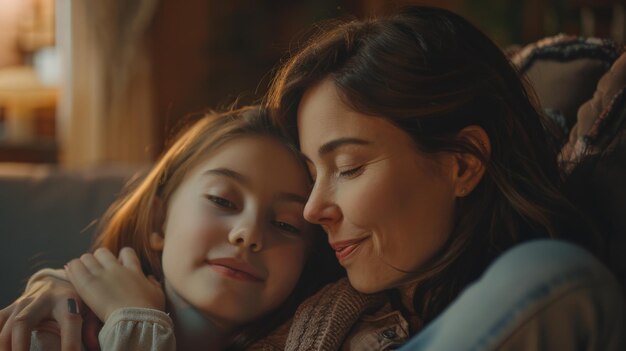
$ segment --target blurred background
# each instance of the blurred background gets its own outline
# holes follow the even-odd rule
[[[609,38],[624,43],[626,13],[624,0],[449,0],[413,1],[357,0],[228,0],[0,0],[0,162],[45,163],[70,168],[97,167],[113,165],[144,165],[153,161],[163,149],[170,135],[187,120],[210,108],[227,106],[237,100],[243,103],[256,102],[266,90],[274,67],[302,40],[313,23],[329,18],[370,16],[387,12],[396,7],[408,4],[433,5],[450,9],[464,15],[496,41],[503,48],[526,44],[546,36],[562,33]]]

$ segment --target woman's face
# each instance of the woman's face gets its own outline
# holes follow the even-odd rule
[[[179,295],[225,330],[230,330],[256,319],[281,305],[293,291],[302,271],[311,241],[312,226],[305,221],[302,214],[309,188],[308,176],[294,154],[278,141],[264,137],[243,137],[228,142],[214,151],[189,172],[168,201],[166,220],[164,226],[163,268],[166,281]]]
[[[369,116],[354,111],[342,102],[335,85],[331,80],[325,79],[305,92],[298,109],[298,126],[301,150],[308,160],[310,171],[316,182],[304,210],[304,216],[308,221],[322,225],[341,265],[345,267],[351,284],[359,291],[369,293],[402,286],[416,279],[418,270],[444,245],[451,231],[455,201],[454,174],[457,170],[452,154],[427,155],[417,150],[410,136],[384,118]]]

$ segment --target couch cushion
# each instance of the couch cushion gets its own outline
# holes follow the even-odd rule
[[[44,267],[61,267],[70,259],[78,256],[89,248],[96,227],[95,222],[117,196],[126,181],[137,170],[123,169],[96,169],[77,171],[66,171],[46,166],[8,165],[0,165],[0,222],[3,226],[0,230],[0,276],[2,280],[0,287],[0,308],[12,302],[21,292],[28,277],[37,270]]]
[[[571,170],[584,156],[601,152],[607,150],[608,145],[614,142],[617,134],[623,129],[626,122],[626,53],[617,59],[608,72],[601,77],[592,98],[581,105],[578,111],[576,124],[571,129],[568,142],[564,146],[559,159],[567,171]]]
[[[564,147],[560,156],[561,165],[567,172],[571,172],[566,183],[566,191],[575,204],[589,214],[605,240],[598,249],[598,254],[613,270],[626,289],[626,108],[626,54],[623,54],[602,77],[592,98],[583,104],[578,111],[576,124],[572,129],[568,143]]]
[[[544,39],[526,46],[512,55],[511,60],[517,66],[521,73],[526,75],[533,87],[543,109],[563,127],[566,134],[575,123],[577,111],[580,105],[591,98],[596,88],[596,83],[623,51],[622,47],[609,40],[560,35]]]

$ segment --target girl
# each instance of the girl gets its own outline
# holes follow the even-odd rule
[[[95,243],[97,251],[70,262],[66,267],[67,274],[82,299],[105,324],[99,336],[102,349],[164,350],[179,349],[242,349],[286,320],[299,302],[329,280],[333,273],[325,274],[324,237],[302,218],[309,187],[307,173],[298,155],[257,108],[248,108],[220,115],[209,115],[198,121],[177,140],[140,184],[111,207],[105,217],[105,224]]]

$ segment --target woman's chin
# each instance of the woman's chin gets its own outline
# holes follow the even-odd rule
[[[355,273],[351,274],[348,270],[348,279],[352,287],[360,293],[369,294],[377,293],[382,291],[388,289],[385,283],[373,277],[369,277],[366,273]]]

